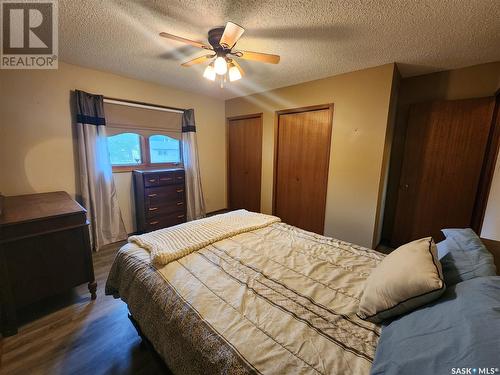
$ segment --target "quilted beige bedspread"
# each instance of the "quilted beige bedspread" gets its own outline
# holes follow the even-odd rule
[[[280,221],[279,217],[248,211],[244,209],[240,209],[226,213],[188,222],[171,227],[158,230],[144,234],[129,237],[128,241],[134,243],[150,252],[152,263],[158,266],[163,266],[174,260],[178,259],[215,242],[234,236],[238,234],[261,228]]]
[[[120,250],[111,270],[105,292],[122,298],[146,335],[174,373],[183,374],[250,374],[368,374],[371,366],[380,332],[380,326],[359,319],[356,315],[365,280],[371,271],[382,259],[383,255],[372,250],[307,232],[283,223],[274,223],[268,226],[244,233],[213,243],[159,268],[152,267],[149,253],[134,244],[128,244]]]

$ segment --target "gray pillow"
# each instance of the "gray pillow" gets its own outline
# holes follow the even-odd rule
[[[450,242],[448,242],[445,240],[442,241],[436,244],[437,249],[438,259],[441,260],[445,255],[449,253],[450,250],[449,247]]]
[[[468,228],[464,229],[443,229],[442,231],[446,238],[441,244],[441,249],[445,249],[449,252],[440,259],[445,282],[448,286],[456,284],[462,281],[478,277],[487,276],[496,276],[496,269],[492,255],[481,242],[480,238],[476,235],[472,229]]]

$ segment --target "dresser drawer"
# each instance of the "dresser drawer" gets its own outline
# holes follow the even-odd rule
[[[185,178],[185,172],[183,171],[177,171],[175,174],[175,183],[180,183],[184,184]]]
[[[168,172],[158,173],[152,174],[154,173],[144,175],[144,186],[146,187],[163,186],[181,183],[185,182],[184,181],[184,174],[183,170],[178,172]]]
[[[145,203],[146,209],[152,207],[156,207],[164,204],[168,202],[176,203],[180,201],[184,201],[185,194],[185,190],[183,185],[171,185],[169,186],[153,188],[149,188],[145,189]]]
[[[175,213],[171,214],[152,218],[149,218],[146,222],[146,231],[151,231],[160,229],[183,223],[186,221],[186,217],[185,213]]]
[[[160,205],[154,206],[147,208],[146,215],[147,218],[151,218],[165,215],[177,213],[181,214],[185,213],[185,204],[183,200],[178,202],[168,202],[164,204]]]
[[[147,187],[155,186],[159,186],[159,175],[155,174],[147,174],[149,175],[144,175],[144,186]]]

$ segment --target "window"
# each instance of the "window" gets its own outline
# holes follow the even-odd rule
[[[104,99],[104,105],[109,153],[114,172],[125,172],[140,169],[168,168],[182,164],[182,146],[181,142],[182,128],[182,119],[183,111],[175,110],[160,106],[150,105],[145,103],[129,102],[111,99]]]
[[[181,141],[177,139],[161,134],[147,135],[143,136],[139,134],[130,132],[107,136],[107,140],[111,164],[113,167],[113,171],[129,171],[140,168],[157,167],[176,165],[182,163],[181,148]]]
[[[180,142],[177,140],[164,135],[153,135],[149,137],[149,144],[150,160],[151,164],[162,163],[180,163]]]
[[[142,164],[141,144],[140,135],[133,133],[123,133],[108,137],[108,147],[110,156],[111,164],[121,166]]]

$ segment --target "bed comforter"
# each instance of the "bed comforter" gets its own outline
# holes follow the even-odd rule
[[[123,299],[142,330],[175,374],[251,374],[369,374],[380,332],[380,326],[359,319],[356,315],[365,280],[371,271],[383,258],[382,254],[359,246],[307,232],[283,223],[274,223],[266,227],[233,236],[207,246],[157,269],[153,264],[148,252],[134,244],[128,243],[117,254],[106,285],[106,293]]]

